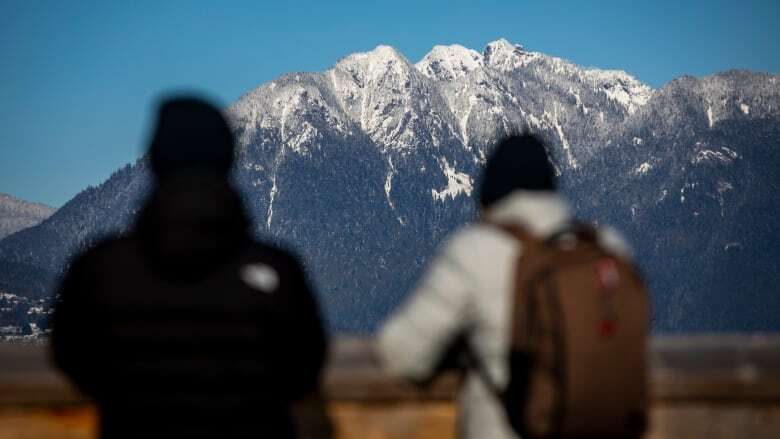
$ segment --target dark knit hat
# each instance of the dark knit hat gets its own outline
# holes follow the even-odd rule
[[[483,174],[480,191],[480,202],[483,207],[488,207],[515,190],[551,191],[555,189],[555,183],[554,170],[551,164],[544,146],[539,139],[531,135],[510,136],[499,143],[488,160]]]
[[[229,172],[233,161],[234,141],[232,133],[220,110],[205,101],[191,97],[179,97],[164,101],[160,107],[157,124],[149,149],[152,171],[160,177],[184,170],[202,170],[225,174]]]

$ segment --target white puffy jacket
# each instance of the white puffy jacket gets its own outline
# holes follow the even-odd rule
[[[389,373],[413,379],[427,378],[453,339],[468,327],[467,340],[494,383],[503,388],[508,380],[508,353],[512,279],[517,260],[522,251],[522,245],[494,226],[476,223],[457,232],[444,245],[415,290],[406,302],[387,321],[378,338],[378,351]],[[557,193],[542,191],[515,191],[490,208],[486,215],[491,221],[520,223],[537,236],[544,237],[556,232],[571,221],[571,212],[565,200]],[[459,431],[462,438],[498,439],[518,437],[511,431],[500,405],[474,371],[470,371],[459,394],[458,401],[460,408]],[[628,249],[620,237],[612,231],[601,231],[599,237],[603,245],[620,254],[628,255]]]

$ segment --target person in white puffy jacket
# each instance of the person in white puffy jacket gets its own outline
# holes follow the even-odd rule
[[[482,220],[458,231],[445,243],[406,302],[394,312],[379,333],[378,342],[379,355],[386,369],[392,374],[416,381],[429,380],[457,337],[463,337],[494,383],[503,388],[508,381],[509,331],[512,305],[513,275],[518,259],[522,254],[522,244],[498,228]],[[486,164],[479,195],[483,217],[492,222],[520,224],[537,237],[547,237],[562,229],[573,220],[571,209],[566,201],[555,189],[554,171],[543,144],[534,136],[524,135],[507,138],[498,145]],[[459,433],[462,438],[499,439],[517,437],[509,425],[500,402],[491,392],[476,371],[470,369],[459,392]],[[628,248],[616,233],[602,229],[599,238],[602,244],[616,253],[628,255]]]

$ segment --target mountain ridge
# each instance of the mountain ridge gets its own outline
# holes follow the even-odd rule
[[[500,40],[488,44],[482,54],[458,45],[436,46],[415,65],[389,45],[345,57],[323,72],[285,74],[248,92],[225,110],[239,143],[233,181],[243,194],[257,237],[292,248],[303,255],[333,329],[369,332],[404,297],[443,238],[478,216],[474,198],[480,171],[493,145],[505,134],[531,130],[547,142],[564,191],[581,217],[615,225],[627,234],[656,290],[657,330],[780,329],[780,322],[766,311],[780,311],[767,286],[780,279],[769,268],[777,251],[763,245],[777,237],[766,217],[780,212],[771,190],[778,182],[772,166],[780,164],[776,147],[780,138],[780,93],[775,75],[733,70],[701,78],[681,77],[655,90],[622,71],[578,67],[573,63]],[[152,184],[144,158],[123,168],[98,187],[83,191],[45,222],[0,242],[0,267],[7,262],[7,279],[0,279],[0,288],[46,297],[55,287],[34,286],[23,267],[60,273],[73,253],[86,249],[101,236],[126,232]],[[733,318],[712,307],[728,302],[725,286],[734,287],[734,282],[718,278],[717,264],[735,265],[736,280],[755,288],[763,306],[738,297],[730,306],[747,311]],[[698,258],[687,272],[676,266],[685,259]],[[712,306],[705,301],[706,291],[712,291]]]
[[[56,209],[42,203],[32,202],[21,199],[8,194],[0,193],[0,240],[23,229],[31,227],[38,224],[43,221],[54,213]]]

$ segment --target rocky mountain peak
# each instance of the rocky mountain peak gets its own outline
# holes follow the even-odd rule
[[[327,72],[336,98],[355,123],[375,142],[385,148],[404,150],[421,145],[437,145],[453,135],[447,127],[452,124],[446,120],[448,111],[432,81],[417,69],[399,52],[388,46],[380,46],[369,52],[353,54],[343,59]],[[427,127],[436,127],[432,131]]]
[[[342,72],[351,76],[358,87],[362,88],[372,84],[381,84],[386,80],[407,79],[413,68],[408,60],[399,52],[391,46],[380,45],[371,51],[352,54],[339,61],[332,70],[338,72]]]
[[[540,54],[526,51],[522,45],[518,44],[514,44],[503,38],[489,43],[488,43],[483,52],[484,59],[486,64],[499,70],[506,71],[511,71],[516,69],[522,67],[529,62],[537,58]]]
[[[450,81],[461,78],[473,70],[484,68],[484,59],[483,55],[476,51],[456,44],[447,46],[437,45],[414,66],[424,75],[435,80]]]

